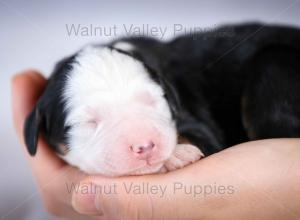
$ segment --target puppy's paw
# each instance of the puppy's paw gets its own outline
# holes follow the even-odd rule
[[[165,162],[164,166],[167,171],[171,171],[182,168],[201,159],[204,155],[197,147],[189,144],[178,144],[175,149],[173,153],[169,159]]]

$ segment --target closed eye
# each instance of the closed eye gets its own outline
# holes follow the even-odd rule
[[[86,114],[88,115],[88,120],[86,121],[86,125],[87,125],[91,128],[96,129],[98,126],[101,120],[98,113],[95,108],[93,108],[89,106],[87,106],[85,110],[86,110]]]
[[[96,129],[100,123],[100,120],[96,119],[92,119],[94,120],[90,120],[85,123],[85,124],[91,128]]]
[[[91,119],[91,120],[86,121],[82,121],[74,123],[72,126],[77,127],[81,126],[80,127],[84,126],[82,127],[87,127],[92,129],[96,129],[99,125],[100,124],[100,120]]]

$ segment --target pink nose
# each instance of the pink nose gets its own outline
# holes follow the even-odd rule
[[[136,157],[140,159],[144,159],[148,158],[152,151],[155,146],[155,145],[152,141],[148,141],[150,142],[147,142],[143,144],[136,144],[131,146],[130,148]]]

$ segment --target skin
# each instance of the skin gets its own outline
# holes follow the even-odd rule
[[[163,174],[140,176],[133,177],[109,178],[98,176],[88,176],[63,162],[49,147],[41,137],[38,146],[38,151],[36,157],[31,157],[25,152],[37,182],[42,199],[47,210],[51,213],[65,219],[223,219],[300,219],[300,139],[272,139],[245,143],[235,146],[206,158],[194,164],[179,170]],[[25,118],[33,107],[46,85],[46,81],[39,72],[28,70],[15,76],[12,81],[13,112],[16,131],[21,142],[24,147],[22,131]],[[152,185],[166,187],[166,191],[162,197],[160,193],[153,192],[136,194],[126,191],[124,184],[128,187],[131,183],[139,185],[147,183]],[[206,193],[195,191],[196,195],[190,194],[182,189],[174,192],[175,182],[188,186],[208,187]],[[116,184],[113,193],[105,192],[99,190],[95,193],[86,191],[87,187],[109,188]],[[78,184],[80,191],[72,193],[68,191],[66,185]],[[218,191],[214,193],[209,193],[209,187],[218,187]],[[229,191],[227,187],[231,187]]]

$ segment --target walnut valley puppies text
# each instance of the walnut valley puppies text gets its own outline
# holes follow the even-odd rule
[[[212,33],[210,37],[217,37],[216,34],[220,37],[228,37],[233,36],[233,29],[227,28],[221,31],[215,33],[216,26],[209,27],[191,26],[185,26],[182,24],[177,24],[162,26],[146,24],[137,25],[133,24],[128,24],[104,26],[92,24],[65,24],[66,33],[70,37],[109,37],[132,36],[147,36],[154,37],[159,39],[163,39],[168,36],[187,35],[191,35],[201,32]]]
[[[211,184],[202,184],[204,185],[196,184],[188,184],[180,182],[174,182],[166,185],[154,184],[150,182],[142,182],[138,184],[137,183],[125,182],[117,184],[112,182],[105,185],[94,185],[90,183],[79,185],[74,183],[70,184],[66,184],[67,192],[69,193],[92,194],[105,194],[109,195],[118,194],[122,192],[133,195],[141,195],[141,194],[157,196],[161,198],[165,197],[167,195],[185,194],[194,197],[203,197],[217,195],[225,195],[229,196],[234,194],[238,190],[232,185],[224,185],[215,183]]]

